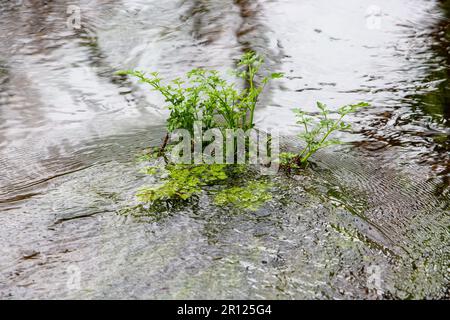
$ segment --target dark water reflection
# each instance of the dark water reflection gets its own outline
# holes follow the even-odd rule
[[[135,0],[80,0],[81,29],[67,28],[69,1],[22,0],[0,2],[0,206],[3,210],[1,217],[0,297],[230,297],[246,298],[441,297],[448,295],[448,190],[450,170],[449,122],[450,1],[379,1],[374,7],[372,1],[216,0],[153,1]],[[115,70],[127,68],[155,70],[172,79],[195,67],[209,67],[225,71],[232,68],[237,58],[249,48],[265,55],[269,69],[286,73],[286,78],[273,84],[262,98],[256,120],[259,127],[280,129],[285,135],[298,132],[291,110],[297,106],[313,113],[315,101],[323,101],[333,108],[357,101],[369,101],[373,106],[352,117],[356,133],[341,133],[342,139],[352,143],[336,152],[329,151],[317,157],[318,169],[305,175],[301,184],[278,177],[288,190],[274,190],[275,201],[254,215],[235,215],[215,207],[204,198],[198,210],[190,208],[159,223],[141,224],[114,214],[132,201],[134,193],[145,181],[132,161],[135,153],[147,146],[159,143],[166,114],[161,99],[136,83],[113,75]],[[382,268],[384,293],[380,295],[367,288],[367,270],[374,266]],[[81,291],[66,284],[72,266],[82,269],[83,283]]]

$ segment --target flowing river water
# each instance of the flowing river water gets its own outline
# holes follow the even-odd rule
[[[338,1],[316,0],[181,0],[165,1],[123,0],[69,1],[19,0],[0,3],[0,298],[335,298],[449,298],[450,250],[449,212],[450,140],[450,2],[433,0],[356,0]],[[299,132],[290,109],[299,107],[313,113],[315,101],[322,101],[334,108],[347,103],[366,101],[372,105],[349,118],[355,132],[339,134],[348,144],[316,154],[313,167],[296,177],[274,176],[273,199],[254,212],[216,207],[205,192],[195,204],[150,217],[124,216],[118,212],[134,203],[136,190],[152,181],[140,172],[135,157],[146,147],[158,145],[163,137],[166,111],[162,100],[144,86],[113,74],[117,70],[127,68],[158,71],[167,78],[174,78],[197,66],[225,71],[233,67],[237,58],[248,48],[263,54],[270,70],[284,72],[286,77],[271,84],[259,103],[256,120],[259,129],[278,129],[287,137]],[[288,137],[284,147],[293,149],[296,140]],[[72,15],[79,10],[81,20],[79,29]]]

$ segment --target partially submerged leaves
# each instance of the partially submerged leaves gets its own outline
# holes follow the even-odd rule
[[[346,105],[339,108],[337,112],[339,116],[336,120],[330,117],[330,112],[326,105],[320,102],[317,102],[317,107],[319,111],[318,116],[312,116],[299,109],[293,109],[297,119],[297,123],[303,127],[303,132],[297,136],[306,143],[305,148],[297,154],[287,153],[280,155],[280,161],[281,165],[289,170],[295,168],[303,167],[307,166],[309,158],[320,149],[341,143],[338,139],[330,139],[330,135],[335,131],[340,130],[349,130],[352,126],[349,124],[344,122],[343,119],[347,114],[355,112],[360,108],[368,106],[368,103],[362,102],[355,104]]]
[[[260,181],[253,181],[242,187],[237,187],[237,186],[225,189],[221,191],[216,195],[215,199],[215,203],[220,206],[232,205],[236,207],[241,209],[245,209],[255,211],[260,208],[261,205],[273,198],[269,190],[271,186],[270,184]]]
[[[159,180],[160,184],[150,187],[145,187],[139,190],[137,194],[137,198],[141,204],[147,204],[154,208],[158,208],[163,203],[169,203],[176,205],[192,199],[203,191],[208,187],[209,192],[217,193],[213,200],[215,204],[221,206],[231,205],[239,208],[251,210],[257,210],[262,204],[271,199],[269,189],[271,185],[262,181],[253,181],[247,182],[247,178],[244,174],[249,168],[243,165],[207,164],[189,165],[169,164],[164,167],[152,166],[145,169],[146,173],[156,176]],[[243,184],[241,187],[235,183],[242,180]],[[232,183],[234,187],[226,187]],[[219,191],[215,190],[219,187]]]
[[[168,173],[167,177],[162,179],[162,184],[154,187],[144,187],[137,193],[137,197],[140,202],[149,203],[149,202],[175,200],[186,200],[197,194],[201,191],[201,187],[227,179],[226,165],[216,164],[208,165],[204,164],[200,165],[190,165],[177,164],[173,165],[167,165],[165,169]],[[151,173],[156,172],[156,167],[150,167]]]

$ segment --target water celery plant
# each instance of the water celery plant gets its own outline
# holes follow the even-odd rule
[[[237,208],[252,211],[257,211],[263,204],[272,199],[272,196],[269,190],[272,185],[269,183],[262,181],[252,181],[244,186],[236,186],[220,191],[215,197],[214,201],[216,205],[223,206],[233,206]]]
[[[293,110],[297,119],[297,123],[303,127],[304,131],[299,136],[306,144],[304,149],[297,153],[282,153],[280,156],[280,161],[283,167],[290,169],[303,167],[307,166],[310,157],[319,150],[329,146],[342,143],[338,140],[329,138],[334,131],[341,130],[347,130],[351,128],[351,125],[343,121],[345,116],[356,111],[357,109],[370,105],[364,102],[342,106],[337,110],[338,116],[335,120],[330,117],[330,112],[326,105],[320,102],[317,102],[317,108],[320,110],[318,116],[307,115],[304,111],[297,109]]]
[[[253,52],[247,52],[241,57],[233,74],[245,84],[241,89],[236,88],[236,83],[224,80],[218,72],[213,70],[195,69],[188,72],[184,80],[178,78],[165,84],[157,72],[147,74],[136,70],[120,71],[121,75],[131,75],[138,78],[140,82],[147,83],[153,90],[158,92],[164,97],[170,111],[167,121],[167,129],[169,133],[184,129],[190,134],[182,150],[174,146],[175,155],[194,153],[194,161],[188,156],[186,162],[170,159],[165,154],[171,145],[167,146],[169,135],[167,135],[161,148],[144,157],[143,161],[155,160],[162,157],[164,161],[163,167],[153,166],[145,168],[144,173],[157,176],[159,182],[156,186],[142,188],[136,196],[141,203],[150,204],[169,202],[177,203],[194,199],[208,186],[222,186],[232,182],[239,176],[243,167],[235,164],[226,157],[227,163],[222,165],[223,155],[229,153],[223,148],[232,148],[231,155],[239,153],[242,159],[253,159],[255,146],[250,141],[250,133],[254,127],[255,112],[259,97],[270,80],[282,77],[281,73],[272,73],[259,77],[259,72],[264,61],[262,57]],[[332,118],[326,105],[318,102],[317,106],[319,110],[318,116],[311,116],[300,110],[295,110],[298,124],[302,125],[304,132],[298,136],[306,142],[306,147],[297,153],[281,153],[280,158],[281,167],[288,169],[306,167],[311,156],[320,149],[341,142],[330,138],[333,131],[349,129],[350,125],[342,121],[346,115],[368,104],[362,103],[347,105],[338,109],[338,118]],[[229,188],[220,188],[215,198],[215,204],[221,206],[229,204],[240,205],[244,208],[254,210],[263,202],[270,200],[269,185],[250,179],[250,182]],[[214,142],[205,149],[213,152],[195,157],[203,152],[203,142],[211,142],[201,132],[198,139],[198,122],[201,122],[202,130],[219,129],[227,141],[221,140],[214,135]],[[257,140],[264,146],[258,145],[258,156],[264,156],[264,150],[272,152],[267,143],[272,137]],[[234,142],[241,138],[239,131],[245,136],[240,148]],[[232,130],[231,140],[234,143],[228,144],[228,130]],[[205,161],[204,155],[210,156],[214,163]],[[273,153],[278,155],[278,149],[273,149]],[[198,152],[198,145],[202,151]]]
[[[171,81],[167,84],[163,84],[162,79],[157,72],[150,73],[148,77],[144,72],[135,70],[121,71],[117,74],[135,76],[142,82],[148,84],[162,95],[167,103],[170,114],[167,120],[167,128],[169,132],[179,129],[186,129],[193,135],[195,122],[201,120],[204,130],[215,128],[238,129],[246,130],[254,127],[254,116],[258,99],[264,88],[270,80],[282,77],[282,73],[272,73],[262,78],[258,84],[255,80],[264,60],[260,55],[250,51],[244,54],[238,63],[237,68],[233,73],[236,77],[243,79],[245,83],[244,88],[240,90],[236,88],[235,83],[224,80],[216,70],[194,69],[188,72],[185,80],[178,78]]]
[[[228,178],[227,168],[226,165],[215,164],[209,165],[198,165],[169,164],[164,168],[168,173],[167,177],[162,179],[162,184],[155,187],[144,187],[138,192],[137,196],[140,201],[145,203],[149,203],[157,201],[180,200],[186,200],[197,194],[201,191],[201,187],[217,183]],[[149,174],[156,174],[157,172],[154,167],[149,167],[150,170],[145,173]]]
[[[203,189],[209,186],[220,186],[219,190],[215,189],[214,203],[219,206],[232,206],[251,211],[255,211],[266,202],[272,198],[269,191],[271,184],[260,180],[252,180],[249,182],[244,178],[243,174],[246,170],[246,166],[240,165],[212,164],[189,165],[183,164],[168,164],[163,167],[153,166],[147,167],[142,171],[147,174],[156,176],[160,182],[155,186],[141,188],[137,194],[137,198],[141,204],[148,204],[154,208],[159,208],[159,204],[166,203],[177,205],[195,199],[200,195]],[[241,182],[242,179],[244,186],[236,185],[236,182]],[[234,187],[225,187],[232,183]]]

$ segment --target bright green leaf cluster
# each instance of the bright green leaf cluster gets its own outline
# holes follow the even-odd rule
[[[170,114],[166,124],[170,133],[177,129],[186,129],[193,134],[194,123],[201,120],[205,129],[218,128],[236,129],[240,128],[246,130],[254,127],[254,115],[259,96],[270,79],[276,79],[282,77],[282,73],[273,73],[263,78],[258,86],[255,79],[264,61],[262,57],[253,52],[246,52],[238,63],[238,68],[233,72],[237,77],[243,79],[246,84],[242,90],[235,89],[235,83],[230,83],[223,79],[216,70],[194,69],[187,73],[185,82],[178,78],[164,85],[158,73],[154,72],[147,76],[144,72],[132,70],[119,72],[118,74],[135,76],[142,82],[150,85],[156,91],[160,92],[168,103]]]
[[[330,139],[330,135],[335,131],[340,130],[347,130],[351,128],[350,124],[344,122],[343,118],[350,113],[354,112],[360,108],[368,106],[370,104],[363,102],[344,106],[339,108],[337,112],[339,116],[335,119],[330,118],[330,112],[325,104],[317,101],[317,107],[319,110],[319,116],[314,116],[308,115],[304,112],[298,109],[293,110],[297,118],[297,124],[302,125],[304,130],[299,136],[302,140],[306,142],[306,146],[300,153],[284,153],[280,155],[280,160],[281,164],[289,168],[303,167],[307,165],[309,158],[320,149],[333,145],[342,143],[336,139]]]
[[[220,206],[233,205],[239,208],[248,210],[255,211],[263,204],[271,199],[272,199],[269,189],[271,185],[267,183],[259,181],[252,181],[244,187],[232,187],[221,191],[216,195],[215,199],[215,203]]]
[[[200,193],[204,187],[223,184],[225,185],[231,181],[235,182],[237,177],[242,177],[246,167],[242,165],[208,164],[191,165],[181,164],[167,164],[165,168],[154,166],[149,167],[145,171],[150,174],[157,175],[162,180],[162,184],[154,187],[143,187],[137,194],[138,200],[143,204],[157,205],[169,201],[175,205],[187,200]],[[236,186],[218,191],[215,197],[215,204],[221,206],[232,205],[239,208],[254,211],[258,209],[262,204],[271,199],[271,195],[269,192],[270,184],[263,181],[252,181],[244,186]]]
[[[165,169],[168,171],[168,175],[163,181],[162,185],[154,187],[144,187],[136,194],[139,201],[146,203],[157,201],[178,200],[186,200],[201,191],[201,187],[219,182],[228,178],[226,165],[220,164],[204,165],[194,165],[173,164],[167,165]],[[151,173],[153,173],[155,167],[151,167]]]

